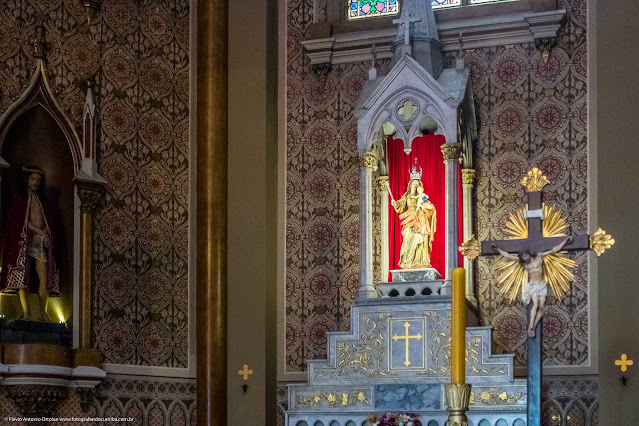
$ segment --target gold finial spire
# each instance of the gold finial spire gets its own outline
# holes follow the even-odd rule
[[[528,192],[541,191],[545,185],[550,183],[546,176],[543,175],[542,171],[536,167],[529,171],[528,171],[526,176],[521,180],[521,184],[526,188]]]
[[[37,26],[35,38],[33,40],[33,51],[35,59],[44,59],[46,55],[46,47],[45,32],[44,28],[41,24]]]

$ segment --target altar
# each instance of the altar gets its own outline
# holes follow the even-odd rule
[[[393,67],[385,77],[378,77],[374,60],[355,112],[358,123],[358,144],[360,156],[360,286],[351,313],[350,332],[328,333],[327,360],[308,360],[307,384],[290,386],[286,424],[292,426],[375,425],[374,416],[390,412],[413,413],[424,426],[445,425],[448,418],[445,385],[451,381],[451,273],[463,264],[467,273],[462,288],[466,301],[466,374],[471,385],[468,418],[473,425],[522,426],[526,424],[527,380],[514,378],[512,354],[496,355],[491,350],[491,327],[478,327],[477,305],[472,283],[473,277],[472,262],[460,256],[459,245],[472,237],[472,188],[473,184],[472,143],[477,137],[474,106],[468,70],[461,59],[451,68],[444,68],[430,1],[404,1],[396,40],[393,45]]]

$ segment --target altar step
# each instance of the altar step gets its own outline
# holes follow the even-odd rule
[[[416,295],[412,297],[381,298],[358,301],[351,308],[351,331],[329,333],[327,337],[327,360],[308,360],[307,384],[289,385],[289,408],[286,415],[288,426],[328,426],[365,425],[368,414],[394,411],[418,413],[424,426],[444,426],[448,415],[445,404],[444,385],[450,382],[450,296],[431,295],[425,296]],[[491,327],[468,327],[467,331],[466,372],[467,382],[473,385],[469,418],[474,426],[522,426],[526,424],[527,380],[513,377],[513,355],[495,355],[491,349]]]
[[[397,299],[383,298],[356,302],[351,309],[351,332],[330,332],[327,336],[327,360],[307,360],[309,385],[328,384],[352,384],[368,383],[372,377],[383,383],[421,383],[425,380],[446,384],[449,380],[450,322],[450,296],[429,296]],[[468,327],[467,332],[467,377],[491,377],[493,381],[508,383],[513,381],[513,354],[499,355],[492,354],[492,327]],[[410,324],[409,335],[423,335],[422,346],[413,344],[419,339],[411,338],[409,345],[409,366],[405,365],[406,360],[404,332],[406,322]],[[403,341],[404,349],[398,346],[398,340]],[[393,336],[399,336],[397,340],[393,341]]]

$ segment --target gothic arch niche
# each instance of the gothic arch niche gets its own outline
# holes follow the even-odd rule
[[[21,182],[18,177],[22,166],[35,165],[45,170],[48,195],[59,209],[60,223],[58,231],[65,236],[53,245],[61,244],[60,251],[56,256],[60,269],[62,300],[50,304],[49,314],[53,320],[74,320],[67,324],[72,331],[73,346],[84,352],[82,361],[93,367],[99,366],[99,353],[91,347],[90,337],[92,266],[92,213],[99,201],[101,188],[107,183],[97,172],[96,152],[97,140],[97,116],[92,87],[88,86],[82,121],[82,140],[70,119],[59,105],[48,80],[42,47],[44,32],[39,28],[39,38],[35,47],[36,59],[31,78],[21,94],[0,116],[0,178],[6,181],[1,184],[0,202],[4,203]],[[96,373],[101,376],[104,372],[96,368]],[[4,212],[4,205],[0,203],[0,212]]]
[[[54,239],[56,263],[60,272],[61,299],[52,299],[49,304],[49,315],[55,321],[69,321],[73,310],[73,257],[74,215],[74,187],[73,180],[75,173],[73,160],[65,134],[51,114],[41,105],[35,105],[24,111],[8,126],[2,144],[0,155],[10,166],[3,172],[1,189],[2,199],[0,206],[5,206],[2,210],[1,229],[5,230],[8,201],[12,195],[24,190],[21,166],[37,165],[46,172],[43,197],[52,206],[55,213],[52,228]],[[9,318],[17,316],[16,305],[11,299],[3,298],[1,307],[2,313]]]

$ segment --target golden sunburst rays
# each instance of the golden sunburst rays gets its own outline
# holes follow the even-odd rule
[[[575,261],[569,258],[564,253],[557,253],[544,257],[543,270],[544,277],[557,299],[561,300],[570,288],[570,282],[574,280],[574,274],[570,271],[575,265]],[[510,302],[514,301],[528,281],[528,273],[518,261],[500,257],[495,263],[495,270],[498,274],[498,281],[501,286],[501,296],[507,295]],[[543,237],[551,237],[566,236],[568,225],[558,210],[544,204],[543,211],[542,233]],[[504,231],[505,239],[524,239],[528,237],[528,223],[523,208],[511,214],[506,224]]]

